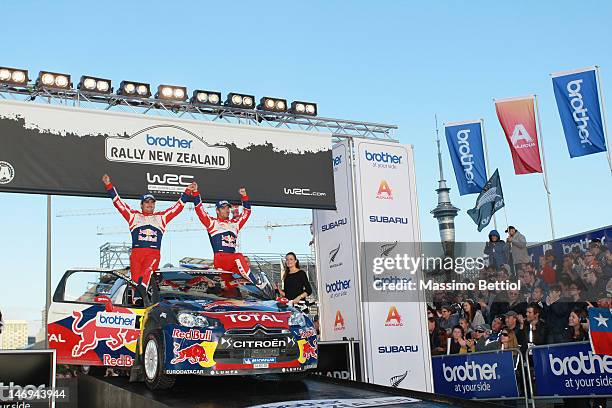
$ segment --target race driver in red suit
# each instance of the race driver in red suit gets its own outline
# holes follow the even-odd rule
[[[214,254],[213,265],[216,268],[240,274],[244,278],[261,287],[262,286],[250,269],[250,264],[243,254],[236,252],[236,245],[239,233],[246,223],[251,213],[251,207],[247,193],[245,188],[241,188],[239,192],[242,201],[243,211],[230,219],[231,204],[225,200],[217,201],[216,206],[217,218],[210,217],[203,207],[200,193],[197,188],[196,183],[192,195],[196,213],[201,222],[206,229],[208,233]]]
[[[132,248],[130,258],[130,269],[132,280],[143,285],[146,291],[153,272],[158,269],[160,258],[160,252],[162,240],[167,224],[183,210],[186,202],[191,201],[190,195],[195,188],[195,183],[190,184],[180,198],[174,205],[162,212],[155,212],[155,206],[156,200],[152,194],[144,194],[141,199],[141,212],[130,208],[119,196],[108,175],[104,175],[102,179],[109,196],[113,200],[113,204],[128,223],[132,238]],[[142,282],[138,281],[142,278]]]

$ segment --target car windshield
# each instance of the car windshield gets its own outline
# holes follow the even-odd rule
[[[222,271],[195,271],[180,270],[176,271],[164,271],[160,272],[159,294],[161,299],[166,300],[173,299],[196,300],[204,299],[209,300],[220,300],[227,299],[260,301],[273,299],[273,292],[265,275],[259,276],[261,289],[249,281],[237,275]]]

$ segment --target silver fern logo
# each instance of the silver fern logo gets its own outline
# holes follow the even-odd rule
[[[380,255],[381,257],[385,257],[389,256],[392,251],[397,247],[398,243],[398,241],[394,241],[396,242],[381,245],[380,247],[381,251]]]
[[[407,376],[408,375],[408,371],[405,372],[399,375],[391,377],[389,381],[391,387],[397,388],[401,383]]]
[[[340,262],[336,262],[336,258],[338,255],[340,251],[341,247],[341,243],[339,243],[337,247],[333,249],[329,252],[329,267],[331,268],[335,268],[340,266],[344,263]]]
[[[492,187],[486,191],[478,200],[476,204],[476,209],[478,210],[483,206],[488,203],[495,202],[497,199],[502,197],[501,195],[497,194],[497,187]]]
[[[331,250],[329,254],[330,256],[329,260],[330,264],[336,261],[335,260],[335,259],[339,252],[341,244],[339,243],[338,247]]]

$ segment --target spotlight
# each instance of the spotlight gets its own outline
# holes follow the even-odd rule
[[[253,109],[255,106],[254,100],[255,100],[253,95],[249,95],[233,93],[229,93],[225,102],[225,105],[228,106],[249,109]]]
[[[100,78],[88,76],[82,76],[79,83],[77,88],[82,91],[85,91],[91,93],[108,94],[112,93],[111,80],[107,79]]]
[[[169,85],[159,85],[158,90],[154,97],[157,99],[177,101],[187,101],[187,91],[186,87],[175,86]]]
[[[219,105],[221,102],[221,93],[212,91],[200,90],[195,90],[191,99],[190,100],[191,103],[197,105]]]
[[[298,101],[294,101],[291,105],[290,112],[295,114],[313,116],[317,116],[317,104],[309,102]]]
[[[130,81],[122,81],[118,90],[117,89],[117,94],[131,97],[140,98],[149,98],[151,95],[150,86],[149,84]]]
[[[67,90],[72,88],[71,76],[67,74],[50,72],[46,71],[41,71],[38,76],[35,86],[40,89],[61,90]]]
[[[287,109],[287,101],[284,99],[272,98],[268,97],[264,97],[260,99],[260,103],[257,108],[257,109],[261,110],[277,112],[285,112]]]
[[[26,86],[28,82],[28,71],[26,70],[12,68],[6,67],[0,67],[0,84],[12,85],[17,86]]]

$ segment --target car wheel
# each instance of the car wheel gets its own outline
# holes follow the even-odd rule
[[[175,380],[175,376],[167,375],[164,373],[165,358],[164,344],[160,332],[150,332],[144,336],[144,349],[142,357],[142,362],[144,369],[144,377],[147,387],[152,390],[161,390],[173,387]]]

